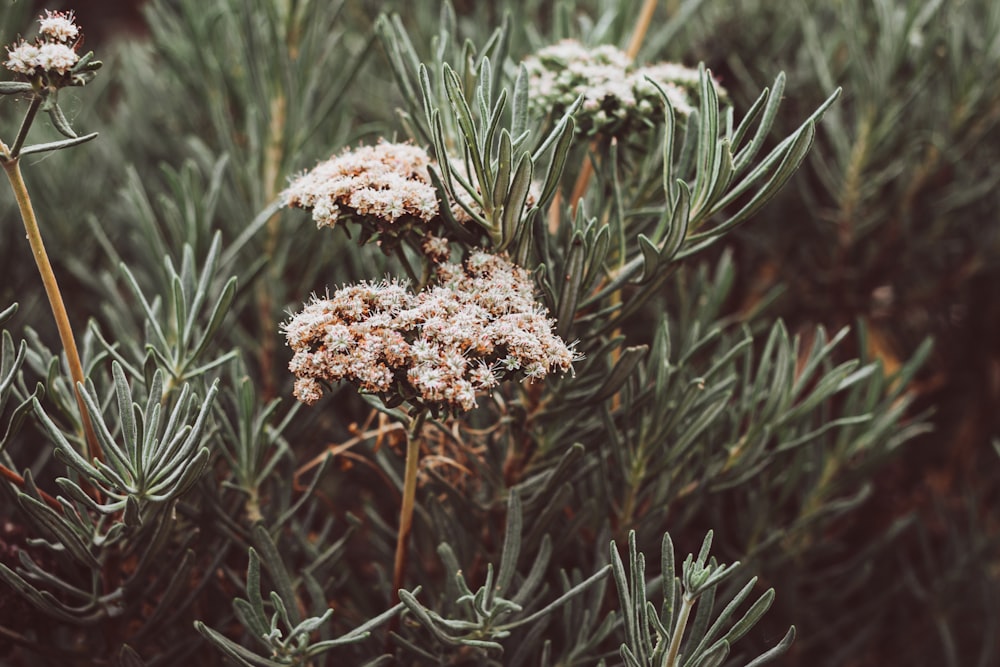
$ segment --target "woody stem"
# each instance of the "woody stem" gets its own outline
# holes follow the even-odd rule
[[[407,437],[403,491],[393,573],[393,591],[394,603],[399,601],[398,592],[403,586],[404,582],[408,540],[412,525],[412,520],[415,503],[420,446],[419,435],[426,417],[426,410],[422,409],[412,418]]]
[[[89,453],[92,458],[103,460],[103,456],[82,397],[80,386],[85,382],[82,364],[73,332],[55,275],[44,246],[36,216],[19,167],[19,158],[11,156],[13,152],[4,150],[5,158],[0,161],[6,172],[15,196],[26,232],[27,237],[48,298],[67,359]]]

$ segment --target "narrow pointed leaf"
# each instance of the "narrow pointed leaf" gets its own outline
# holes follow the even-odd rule
[[[61,134],[72,139],[79,138],[70,125],[63,112],[58,104],[53,104],[47,111],[54,126]]]
[[[498,246],[498,250],[503,250],[514,240],[515,232],[522,215],[530,188],[532,172],[532,162],[529,154],[523,153],[520,158],[511,183],[510,189],[505,200]]]
[[[34,145],[23,148],[18,155],[22,156],[63,149],[68,148],[82,144],[95,138],[99,135],[98,131],[93,133],[72,139],[68,139],[60,141]]]
[[[772,661],[787,652],[794,640],[796,635],[795,627],[791,626],[786,634],[780,642],[774,647],[745,665],[745,667],[759,667]]]
[[[500,563],[500,569],[496,578],[496,595],[503,596],[513,579],[516,569],[521,546],[521,534],[523,529],[522,520],[522,508],[520,498],[516,489],[511,489],[508,504],[508,515],[503,548]]]
[[[647,282],[653,278],[656,274],[660,264],[660,253],[655,243],[643,234],[639,234],[637,239],[642,256],[641,274],[636,280],[640,284]]]
[[[617,393],[632,374],[641,360],[646,357],[648,347],[647,345],[625,347],[610,373],[597,391],[587,399],[587,403],[594,404],[602,402]]]

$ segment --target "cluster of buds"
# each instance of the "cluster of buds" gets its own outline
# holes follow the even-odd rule
[[[553,321],[535,300],[530,275],[504,257],[475,250],[463,264],[440,263],[430,286],[415,294],[395,280],[349,285],[324,298],[315,298],[282,326],[294,355],[288,368],[296,375],[295,397],[309,405],[322,397],[322,383],[352,382],[362,392],[379,395],[390,407],[405,402],[437,412],[456,413],[477,407],[476,396],[509,379],[539,380],[551,373],[570,371],[575,353],[553,330]]]
[[[7,58],[4,64],[7,69],[19,75],[22,79],[39,87],[56,89],[68,86],[82,86],[93,79],[101,63],[93,59],[93,53],[88,53],[81,57],[78,52],[83,39],[82,32],[75,22],[72,13],[46,11],[39,19],[39,31],[33,42],[22,39],[7,48]]]
[[[563,40],[526,58],[524,64],[529,76],[528,83],[530,104],[536,113],[559,116],[581,96],[583,104],[575,117],[578,131],[586,136],[622,137],[656,124],[663,119],[663,104],[656,85],[661,88],[678,116],[685,117],[692,112],[699,79],[698,71],[675,63],[662,63],[638,68],[624,52],[608,44],[589,49],[575,40]]]
[[[333,157],[294,179],[283,193],[284,204],[309,210],[318,227],[333,227],[342,221],[355,221],[361,226],[361,244],[373,239],[387,252],[412,231],[417,239],[428,239],[443,226],[437,193],[427,169],[435,163],[423,149],[409,144],[397,144],[382,141],[376,145],[349,150]],[[438,243],[423,250],[433,258],[447,257]],[[467,217],[457,204],[449,207],[453,218],[467,221]]]

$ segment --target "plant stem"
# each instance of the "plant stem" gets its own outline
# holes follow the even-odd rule
[[[585,194],[593,173],[593,163],[592,159],[585,159],[576,181],[570,198],[571,214],[575,218],[579,201]],[[590,144],[589,152],[593,152],[597,146],[597,142],[595,141]]]
[[[680,646],[689,616],[695,602],[695,598],[688,597],[688,595],[682,595],[682,603],[671,639],[669,647],[663,663],[663,667],[676,667],[679,661],[679,656]]]
[[[25,479],[20,475],[0,463],[0,477],[4,478],[18,486],[25,487]],[[63,507],[54,497],[38,488],[37,490],[43,501],[59,513],[63,513]]]
[[[421,408],[412,419],[407,435],[404,482],[393,574],[393,605],[399,602],[398,591],[403,587],[407,552],[407,544],[412,524],[412,518],[414,509],[420,448],[420,442],[419,435],[426,417],[426,410]]]
[[[38,111],[42,103],[42,99],[39,95],[34,95],[31,100],[29,107],[23,119],[17,134],[9,152],[9,159],[16,160],[25,141],[29,130]]]
[[[270,122],[268,128],[268,143],[266,148],[263,172],[265,201],[272,201],[277,197],[281,166],[283,160],[284,130],[287,123],[286,96],[280,91],[270,101]],[[269,259],[268,264],[270,279],[258,283],[258,311],[262,331],[267,331],[273,323],[274,307],[274,285],[280,285],[280,270],[278,262],[274,261],[280,237],[279,215],[277,211],[267,220],[267,238],[265,244],[265,256]],[[262,396],[266,401],[275,397],[277,392],[274,379],[275,337],[263,335],[259,358],[262,379]]]
[[[33,255],[41,277],[67,358],[75,395],[79,409],[90,456],[103,461],[103,455],[95,434],[79,388],[85,380],[81,361],[67,313],[56,278],[46,252],[31,201],[21,174],[18,157],[10,157],[0,161],[6,172],[15,196]]]
[[[633,59],[637,56],[650,24],[657,4],[657,0],[645,0],[638,19],[630,42],[626,53],[629,59]]]
[[[652,19],[658,0],[645,0],[639,14],[633,34],[626,52],[628,59],[634,60],[640,49]],[[575,216],[579,199],[584,196],[593,172],[592,160],[585,160],[576,182],[570,199],[573,215]],[[596,145],[595,141],[591,146],[591,152]]]

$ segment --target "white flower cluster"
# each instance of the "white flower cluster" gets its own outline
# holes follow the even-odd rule
[[[29,77],[43,73],[65,75],[80,60],[75,48],[81,30],[74,22],[72,12],[67,13],[46,11],[45,15],[39,18],[40,27],[38,37],[32,42],[21,40],[13,45],[7,47],[8,57],[4,64],[8,70]]]
[[[438,215],[438,200],[426,168],[433,162],[424,150],[412,145],[381,142],[375,146],[364,146],[335,156],[295,179],[283,193],[286,205],[310,209],[318,227],[335,225],[342,216],[373,218],[384,223],[392,224],[407,216],[429,222]]]
[[[550,373],[570,371],[575,354],[552,329],[553,322],[533,297],[533,286],[529,274],[503,257],[476,250],[463,265],[440,264],[433,285],[414,295],[396,280],[348,285],[325,299],[315,298],[282,327],[294,355],[288,368],[296,375],[295,397],[310,405],[322,396],[321,380],[331,383],[347,380],[364,392],[379,394],[392,405],[404,400],[436,410],[461,412],[476,407],[476,392],[487,392],[503,380],[511,378],[538,380]]]
[[[610,45],[588,48],[574,40],[562,40],[525,59],[524,64],[529,76],[529,100],[536,113],[560,114],[582,96],[582,106],[576,117],[578,130],[587,135],[621,136],[658,122],[663,116],[662,102],[656,88],[649,79],[659,84],[668,98],[676,114],[686,117],[693,109],[692,93],[697,90],[699,71],[674,63],[663,63],[637,68],[624,52]]]

